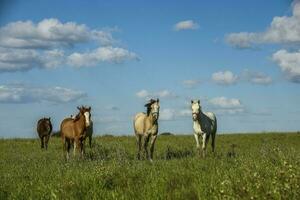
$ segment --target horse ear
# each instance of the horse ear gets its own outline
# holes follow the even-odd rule
[[[50,120],[51,120],[51,117],[47,118]]]
[[[91,107],[89,107],[88,110],[91,111]]]
[[[78,106],[77,107],[77,108],[80,112],[81,108]]]
[[[192,105],[194,103],[192,99],[191,102]]]
[[[198,104],[200,104],[200,100],[198,100]]]
[[[156,101],[157,101],[158,104],[159,102],[159,98],[158,97]]]

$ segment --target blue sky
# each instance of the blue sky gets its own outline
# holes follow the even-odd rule
[[[219,132],[295,131],[300,129],[300,92],[299,88],[300,80],[300,3],[296,1],[277,0],[263,1],[229,1],[223,2],[189,1],[59,1],[1,1],[0,22],[0,137],[36,137],[35,126],[40,117],[51,116],[55,131],[63,118],[75,113],[78,105],[91,105],[96,134],[132,134],[132,119],[135,113],[143,111],[146,100],[153,97],[161,99],[160,122],[160,132],[192,133],[192,121],[190,111],[190,99],[201,99],[202,110],[216,112]]]

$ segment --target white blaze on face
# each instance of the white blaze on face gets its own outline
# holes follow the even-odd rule
[[[197,119],[197,115],[198,115],[200,110],[200,106],[198,102],[194,103],[196,102],[192,103],[192,111],[193,119],[196,120]]]
[[[84,114],[86,122],[86,126],[89,126],[90,124],[90,113],[89,112],[85,112]]]
[[[158,118],[159,112],[159,108],[160,108],[158,103],[154,103],[156,104],[153,104],[152,109],[152,113],[155,113],[155,117]]]

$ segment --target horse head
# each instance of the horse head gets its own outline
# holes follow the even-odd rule
[[[150,99],[149,103],[145,104],[145,107],[147,107],[147,116],[149,116],[151,114],[154,119],[157,120],[158,120],[159,114],[160,105],[159,104],[159,99],[157,98],[156,100],[152,99]]]
[[[191,100],[192,116],[194,121],[195,121],[197,120],[199,115],[201,111],[201,109],[200,100]]]
[[[91,120],[91,107],[87,107],[81,106],[82,107],[77,107],[77,108],[79,111],[79,115],[84,117],[85,119],[85,125],[87,128],[90,124]]]

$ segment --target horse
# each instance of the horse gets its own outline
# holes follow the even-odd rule
[[[202,137],[202,156],[205,157],[206,151],[206,147],[210,136],[210,134],[212,138],[211,141],[212,152],[214,152],[215,148],[215,140],[217,129],[217,120],[215,114],[211,112],[202,112],[201,106],[200,104],[200,100],[191,100],[192,117],[193,121],[194,136],[196,141],[196,145],[197,149],[201,149],[200,148],[199,140],[201,135]]]
[[[142,137],[143,139],[143,145],[144,151],[146,155],[146,159],[148,159],[152,162],[153,158],[153,154],[155,142],[157,138],[158,128],[158,122],[160,105],[159,104],[159,99],[155,100],[151,99],[145,106],[147,109],[147,113],[137,113],[134,118],[133,125],[136,138],[137,146],[137,159],[140,159],[140,153],[142,146]],[[151,136],[150,156],[149,158],[148,147],[148,143],[150,139]]]
[[[81,106],[83,107],[78,107],[76,108],[80,111],[79,112],[74,119],[70,117],[64,119],[61,123],[60,129],[63,145],[63,150],[65,154],[66,152],[66,158],[68,161],[69,157],[69,152],[71,144],[72,143],[73,143],[74,149],[74,157],[76,153],[76,148],[80,148],[79,149],[81,153],[81,156],[83,156],[84,148],[84,141],[86,137],[86,130],[89,125],[90,127],[91,117],[91,107],[85,108],[87,107]]]
[[[93,122],[94,121],[90,120],[90,124],[86,129],[86,133],[84,135],[89,138],[89,145],[91,149],[92,146],[92,142],[93,128]],[[76,120],[76,116],[71,115],[70,117],[74,120],[75,118]]]
[[[48,145],[48,143],[52,129],[51,119],[50,117],[48,118],[43,118],[39,120],[38,119],[37,126],[37,132],[41,141],[41,148],[43,148],[45,147],[47,151]]]

